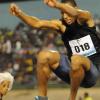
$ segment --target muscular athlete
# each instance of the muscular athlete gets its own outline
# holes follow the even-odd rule
[[[22,20],[29,25],[33,27],[41,28],[43,27],[52,28],[59,32],[57,33],[60,33],[65,46],[67,48],[68,54],[69,55],[65,55],[58,53],[60,52],[49,50],[41,50],[37,56],[37,72],[38,88],[39,92],[38,96],[35,97],[35,100],[48,100],[47,95],[47,84],[50,77],[52,71],[59,77],[64,81],[69,84],[70,84],[70,100],[75,100],[78,89],[80,86],[83,87],[88,88],[94,86],[96,83],[96,79],[97,81],[100,72],[98,63],[99,64],[96,59],[96,58],[99,59],[100,55],[100,45],[99,47],[100,41],[96,34],[96,30],[94,21],[90,12],[85,10],[82,10],[79,8],[74,0],[62,0],[62,2],[60,2],[57,0],[44,0],[44,3],[48,5],[50,7],[58,9],[61,11],[61,19],[49,20],[42,20],[36,17],[32,16],[30,16],[25,13],[15,4],[11,4],[10,7],[10,11],[12,15],[16,16]]]

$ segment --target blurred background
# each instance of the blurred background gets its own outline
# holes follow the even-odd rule
[[[23,100],[30,99],[28,100],[33,100],[33,98],[37,93],[37,83],[35,73],[36,58],[36,54],[42,49],[45,48],[50,49],[57,50],[62,53],[66,54],[66,50],[61,40],[59,35],[57,36],[55,35],[56,31],[51,29],[41,29],[33,28],[27,25],[19,19],[18,18],[11,15],[10,16],[9,9],[9,5],[12,3],[16,3],[23,11],[32,16],[32,15],[42,19],[56,19],[56,18],[60,19],[60,13],[58,10],[50,8],[43,4],[43,0],[1,0],[0,3],[0,72],[7,71],[14,75],[15,79],[13,89],[6,97],[5,95],[5,100],[12,100],[12,97],[18,97],[14,99],[16,100],[19,99]],[[52,77],[49,82],[48,86],[50,89],[48,96],[49,94],[50,99],[54,100],[58,99],[56,97],[59,99],[67,99],[69,94],[69,86],[67,85],[53,74],[52,73]],[[79,5],[82,9],[86,9],[92,12],[95,21],[97,32],[98,30],[98,34],[100,37],[100,1],[98,0],[76,0]],[[95,87],[91,89],[80,89],[79,93],[77,97],[77,100],[85,100],[84,97],[85,93],[89,93],[89,96],[93,97],[93,100],[100,100],[100,81],[99,79]],[[68,88],[68,92],[67,90],[66,88]]]

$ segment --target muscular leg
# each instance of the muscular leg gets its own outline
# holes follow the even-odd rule
[[[56,69],[58,67],[59,63],[60,56],[58,52],[50,51],[42,51],[38,54],[37,59],[37,78],[38,82],[39,96],[43,96],[41,97],[46,96],[47,96],[47,86],[48,80],[50,77],[51,72],[51,68],[54,69]]]
[[[71,82],[71,87],[70,100],[75,100],[78,89],[85,75],[85,71],[89,70],[90,68],[90,60],[87,58],[83,56],[75,55],[74,54],[71,58],[71,70],[70,74]]]

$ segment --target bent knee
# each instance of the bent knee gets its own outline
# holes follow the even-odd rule
[[[82,57],[81,55],[73,55],[71,58],[71,63],[74,64],[75,63],[76,64],[80,64],[81,63]]]
[[[87,57],[80,55],[73,55],[71,58],[71,63],[73,68],[74,66],[74,69],[78,68],[83,67],[87,70],[91,69],[90,68],[90,61]]]
[[[51,56],[49,52],[50,51],[40,51],[37,56],[37,62],[40,63],[46,63],[48,60],[48,58],[49,60]]]
[[[49,51],[46,50],[42,50],[42,52],[41,50],[37,56],[37,62],[40,63],[47,63],[51,65],[59,61],[60,57],[59,53],[55,51],[51,51],[47,50]]]

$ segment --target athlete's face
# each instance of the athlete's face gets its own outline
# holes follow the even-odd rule
[[[74,17],[62,12],[62,17],[65,22],[69,25],[75,22],[75,17]]]
[[[10,83],[10,81],[6,80],[2,82],[1,81],[0,88],[0,94],[5,95],[7,93]]]
[[[76,18],[75,17],[63,12],[61,12],[63,20],[69,25],[75,22]],[[73,5],[69,2],[65,4],[69,4],[71,6]]]

